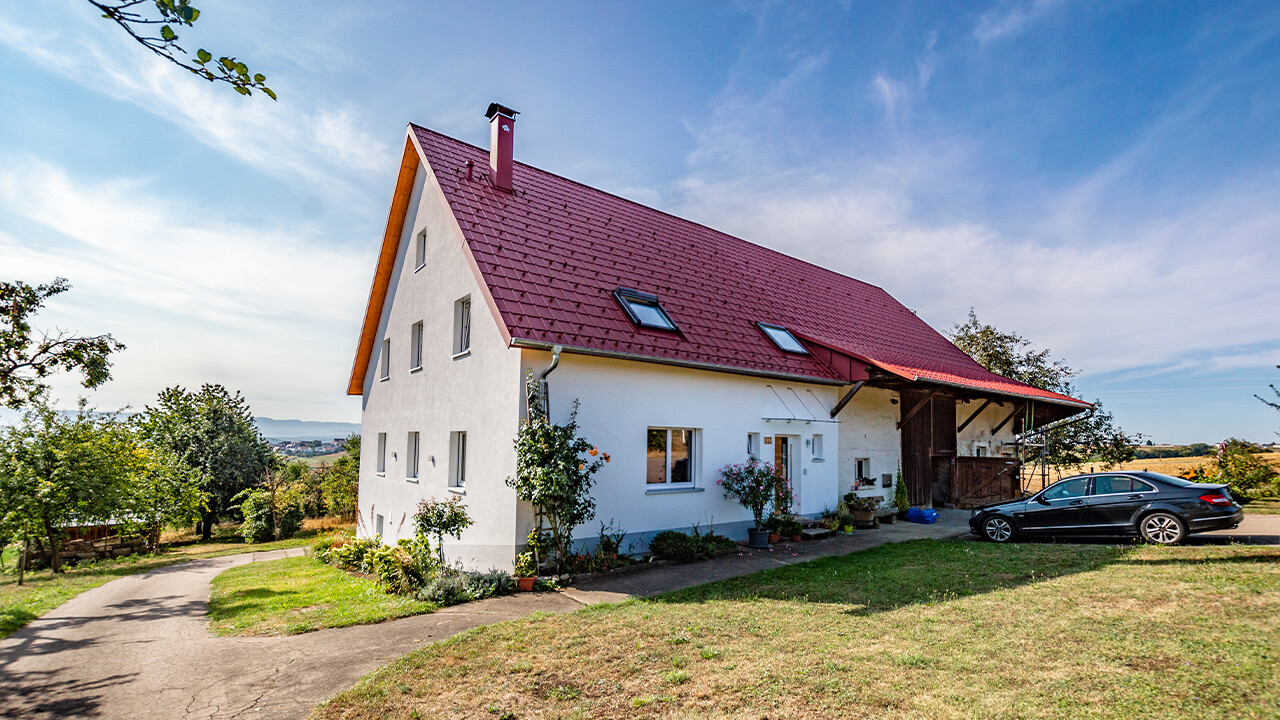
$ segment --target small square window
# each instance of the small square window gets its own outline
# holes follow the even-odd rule
[[[380,380],[388,380],[390,375],[390,338],[384,338],[381,347],[381,352],[379,360],[380,376]]]
[[[457,355],[469,352],[471,339],[471,300],[469,296],[455,302],[455,313],[453,353]]]
[[[660,303],[657,296],[625,288],[618,288],[614,293],[615,298],[635,324],[645,327],[675,331],[677,327]]]
[[[406,478],[411,479],[417,479],[419,475],[419,432],[408,432],[406,447]]]
[[[423,360],[423,320],[412,325],[411,329],[410,350],[410,369],[421,369]]]
[[[450,486],[458,488],[465,488],[467,475],[467,432],[463,431],[451,432],[451,467]]]
[[[414,256],[414,263],[415,271],[424,267],[426,258],[427,231],[424,229],[417,234],[415,239]]]
[[[784,327],[762,323],[757,323],[758,327],[781,349],[786,352],[801,354],[809,354],[807,350],[793,334]]]
[[[376,467],[377,474],[385,474],[386,468],[386,433],[378,433],[377,438]]]

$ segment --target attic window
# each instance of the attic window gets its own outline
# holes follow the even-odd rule
[[[640,326],[665,330],[676,331],[677,327],[661,305],[656,295],[620,287],[614,291],[614,296],[633,322]]]
[[[762,323],[757,323],[758,327],[781,349],[786,352],[801,354],[809,354],[805,348],[791,332],[784,327]]]

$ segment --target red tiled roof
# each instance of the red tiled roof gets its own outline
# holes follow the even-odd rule
[[[759,322],[781,325],[808,341],[845,353],[909,380],[932,381],[999,393],[1083,405],[1080,401],[1028,386],[988,372],[882,289],[857,280],[518,162],[514,165],[514,194],[496,189],[485,180],[489,151],[411,124],[411,132],[441,186],[510,338],[516,343],[558,345],[607,353],[762,374],[847,383],[850,378],[816,357],[782,352],[755,325]],[[611,295],[618,286],[655,294],[681,332],[638,329]],[[466,180],[466,162],[474,162],[474,179]]]

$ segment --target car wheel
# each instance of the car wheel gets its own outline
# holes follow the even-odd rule
[[[988,540],[999,543],[1003,543],[1011,541],[1015,534],[1015,530],[1011,522],[1006,518],[996,515],[985,520],[982,525],[983,535]]]
[[[1171,513],[1157,512],[1144,516],[1139,523],[1139,534],[1146,542],[1165,545],[1173,545],[1182,541],[1186,535],[1186,528],[1181,519]]]

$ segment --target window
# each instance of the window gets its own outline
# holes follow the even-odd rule
[[[747,450],[748,456],[758,458],[760,457],[761,447],[761,435],[758,433],[749,433],[747,437]]]
[[[421,369],[423,358],[423,322],[420,321],[412,325],[411,330],[410,353],[410,370]]]
[[[824,455],[823,436],[820,434],[814,434],[812,438],[812,459],[818,461],[824,461]]]
[[[464,488],[466,483],[467,461],[467,434],[464,430],[451,433],[451,466],[450,487]]]
[[[454,355],[458,356],[469,352],[471,336],[471,301],[469,296],[459,300],[455,303],[454,324]]]
[[[625,288],[619,288],[614,291],[615,298],[633,322],[639,326],[674,331],[678,328],[660,303],[657,296]]]
[[[1056,500],[1080,497],[1084,497],[1087,492],[1089,478],[1085,477],[1064,481],[1054,485],[1044,491],[1043,497],[1048,500]]]
[[[383,534],[384,530],[384,516],[381,514],[375,514],[375,532],[380,538]]]
[[[1142,481],[1126,476],[1099,476],[1094,478],[1094,495],[1123,494],[1150,492],[1154,489]]]
[[[386,468],[386,433],[378,433],[377,438],[376,471],[379,474],[385,474]]]
[[[425,266],[426,254],[427,231],[424,229],[416,235],[414,254],[415,259],[414,262],[415,272]]]
[[[974,457],[987,457],[987,447],[982,444],[976,444],[974,448]]]
[[[781,349],[786,352],[801,354],[808,354],[808,351],[790,331],[783,327],[761,323],[757,323],[758,327]]]
[[[408,432],[406,447],[406,478],[411,479],[417,479],[419,475],[419,432]]]
[[[688,483],[693,482],[693,465],[695,441],[695,431],[691,429],[649,428],[647,436],[647,484]]]
[[[390,373],[390,338],[383,338],[382,345],[381,355],[379,359],[380,369],[380,380],[388,380]]]
[[[855,482],[857,487],[874,487],[876,483],[871,476],[869,458],[859,458],[854,460]]]

